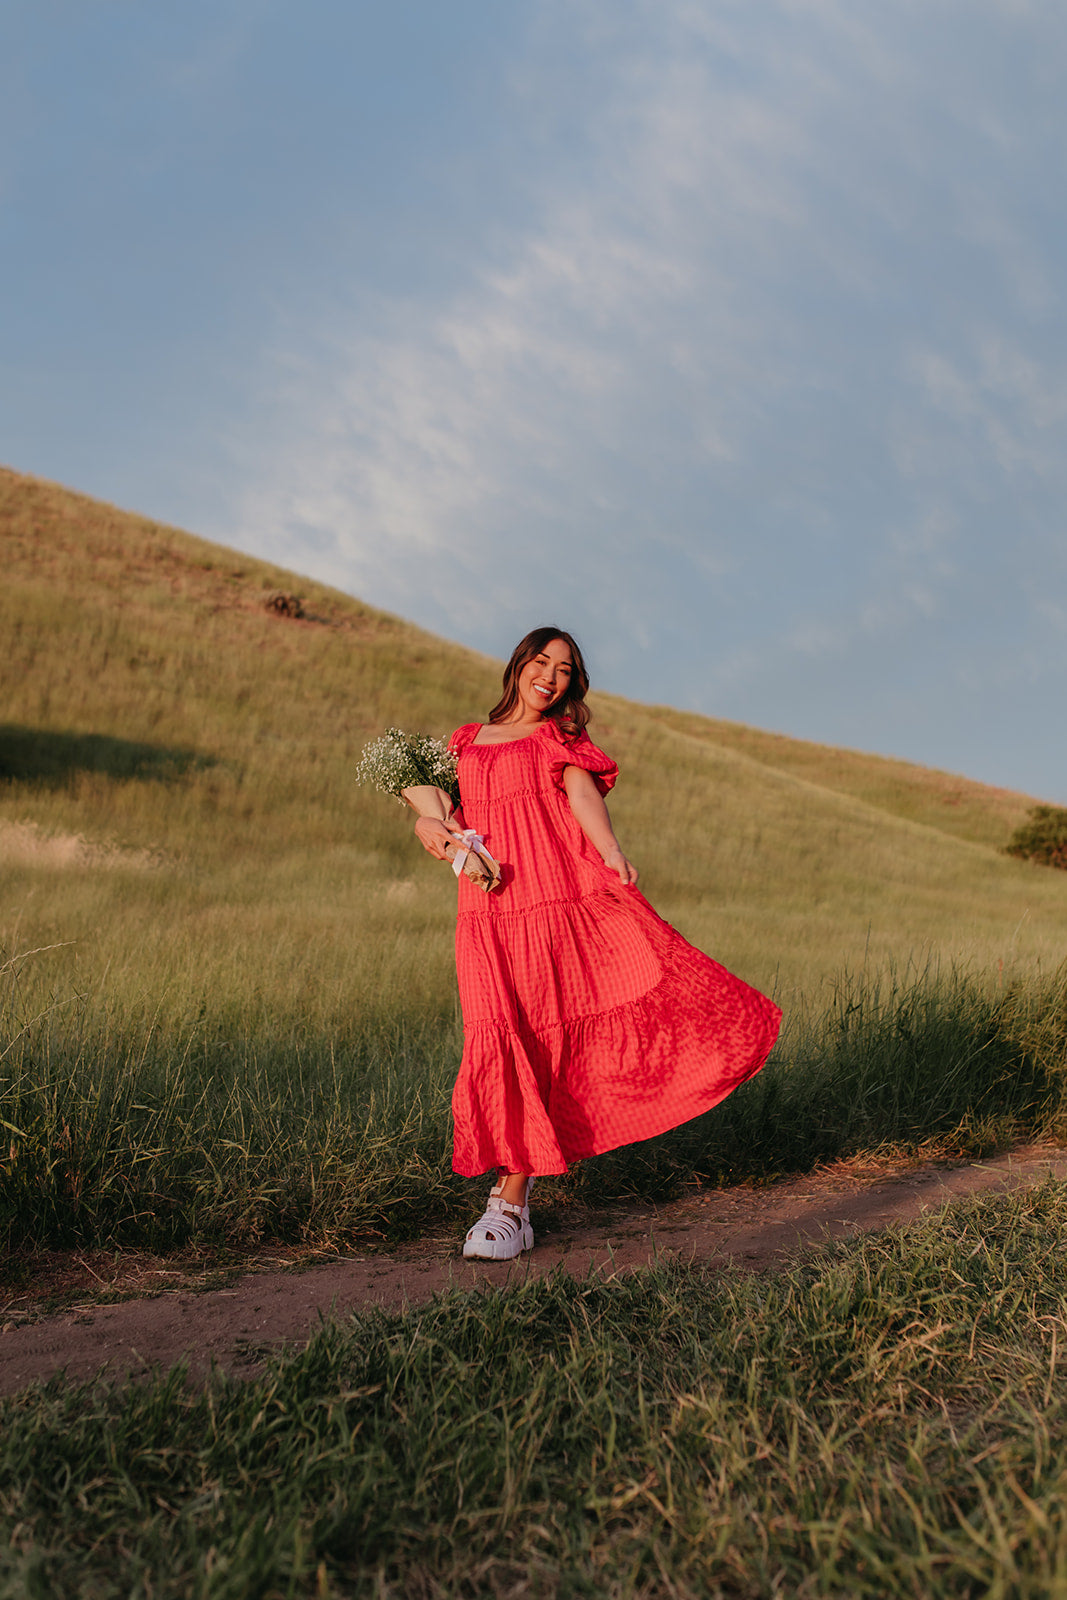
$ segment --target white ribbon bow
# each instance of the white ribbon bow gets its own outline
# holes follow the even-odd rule
[[[477,853],[485,850],[485,843],[482,836],[472,829],[468,829],[452,836],[459,847],[453,860],[453,869],[457,878],[462,876],[464,867],[469,855],[473,851]]]

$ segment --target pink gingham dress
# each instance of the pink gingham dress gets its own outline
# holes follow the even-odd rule
[[[452,1101],[455,1126],[454,1171],[472,1177],[497,1167],[528,1174],[560,1174],[574,1161],[658,1134],[709,1110],[762,1067],[776,1038],[782,1014],[773,1002],[692,946],[660,918],[636,888],[623,885],[588,841],[572,812],[562,781],[567,765],[592,771],[602,794],[612,789],[618,766],[583,733],[573,743],[548,719],[523,739],[480,746],[473,743],[481,724],[464,725],[453,736],[464,817],[502,866],[501,886],[490,894],[461,877],[455,949],[464,1023],[464,1050]]]

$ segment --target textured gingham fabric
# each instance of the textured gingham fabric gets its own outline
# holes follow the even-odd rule
[[[659,917],[635,887],[624,887],[602,861],[574,818],[562,781],[567,765],[591,770],[603,794],[613,786],[619,769],[585,734],[569,745],[552,722],[543,722],[526,738],[482,746],[472,743],[481,725],[467,724],[453,734],[464,817],[502,867],[501,885],[490,894],[461,877],[456,940],[457,971],[464,1022],[464,1051],[452,1101],[455,1125],[454,1170],[472,1177],[498,1167],[529,1174],[561,1173],[576,1160],[661,1133],[711,1108],[762,1067],[777,1035],[781,1013],[771,1001],[692,946]]]

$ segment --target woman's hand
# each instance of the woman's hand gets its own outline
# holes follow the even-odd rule
[[[622,884],[628,886],[638,884],[638,870],[624,855],[620,847],[617,844],[603,856],[605,865],[616,872]]]
[[[421,844],[435,859],[446,861],[450,859],[446,851],[447,843],[455,841],[455,835],[462,832],[462,824],[451,818],[447,822],[434,818],[419,816],[415,824],[415,834]]]

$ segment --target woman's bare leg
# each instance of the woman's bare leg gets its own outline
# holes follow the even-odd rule
[[[498,1184],[502,1184],[501,1197],[510,1204],[522,1207],[526,1202],[529,1175],[525,1174],[498,1172]]]

